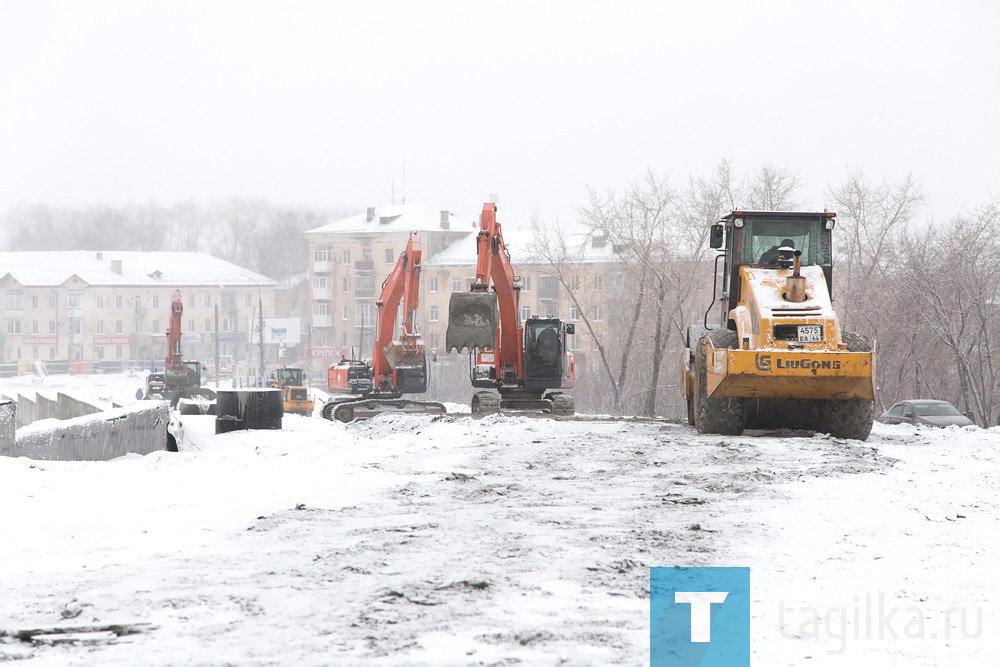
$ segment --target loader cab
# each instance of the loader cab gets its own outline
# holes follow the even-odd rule
[[[711,230],[710,247],[725,251],[718,256],[724,260],[720,299],[726,308],[721,315],[721,324],[733,328],[733,323],[728,320],[728,314],[738,303],[741,296],[738,292],[740,287],[739,271],[742,266],[755,266],[779,269],[779,247],[788,245],[802,252],[801,259],[804,266],[816,265],[822,268],[829,289],[832,295],[832,231],[835,225],[835,212],[790,212],[734,211],[721,219]]]
[[[571,324],[564,326],[561,320],[553,318],[542,318],[532,317],[525,322],[523,334],[524,346],[524,388],[560,388],[563,375],[566,344],[565,335]]]

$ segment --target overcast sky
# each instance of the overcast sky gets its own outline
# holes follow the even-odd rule
[[[52,2],[0,0],[0,211],[16,203],[43,201],[55,206],[258,196],[282,204],[317,207],[385,205],[405,192],[406,201],[473,214],[492,193],[499,193],[500,207],[567,222],[587,197],[587,188],[619,188],[651,167],[681,182],[729,156],[740,173],[767,163],[800,171],[809,206],[823,208],[825,187],[842,183],[849,168],[861,167],[872,180],[897,180],[912,171],[931,200],[926,215],[941,218],[1000,194],[1000,46],[1000,2],[522,2],[178,2]]]

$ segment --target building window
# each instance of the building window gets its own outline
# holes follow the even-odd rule
[[[36,309],[37,309],[39,305],[39,301],[38,296],[32,296],[32,307]]]
[[[431,277],[429,281],[429,291],[432,293],[438,293],[438,277]]]
[[[363,248],[362,253],[362,261],[367,262],[373,262],[373,256],[371,248],[368,248]]]
[[[570,320],[575,321],[579,320],[579,309],[576,305],[571,305],[569,311]]]
[[[520,308],[520,319],[522,323],[529,319],[530,315],[530,306],[522,305]]]
[[[342,253],[342,261],[345,265],[350,264],[351,260],[351,255],[349,249],[344,249]]]
[[[236,309],[236,297],[235,293],[231,292],[224,292],[222,295],[222,307],[228,309]]]
[[[7,320],[7,334],[21,334],[21,324],[20,320]]]
[[[593,291],[601,291],[603,286],[602,281],[602,275],[593,275]]]
[[[342,333],[342,346],[347,348],[348,344],[348,334],[346,331]],[[324,345],[327,345],[328,343],[325,339],[324,341]]]
[[[594,305],[592,312],[592,321],[602,321],[602,310],[600,305]]]
[[[12,292],[8,291],[5,296],[4,306],[6,310],[22,310],[22,296],[20,292]]]
[[[50,295],[49,298],[49,308],[56,308],[56,296],[54,295]]]
[[[347,321],[349,320],[349,306],[347,305],[343,305],[342,308],[342,320]]]
[[[624,289],[625,282],[624,279],[624,274],[621,272],[615,272],[612,277],[613,283],[613,287],[616,289]]]
[[[349,277],[342,277],[342,293],[348,293],[350,288],[350,281]]]
[[[317,289],[326,289],[328,285],[327,278],[326,276],[313,276],[313,287]]]
[[[102,295],[98,295],[96,299],[96,302],[97,308],[104,308],[105,303],[104,300],[104,296]]]
[[[152,308],[158,308],[159,306],[159,296],[155,294],[152,298]],[[193,308],[194,304],[194,298],[192,295],[190,304]]]
[[[439,307],[435,305],[430,307],[429,312],[429,321],[434,322],[439,321]]]
[[[39,331],[38,321],[33,319],[32,324],[32,333],[36,335]]]
[[[50,347],[49,350],[49,360],[54,360],[56,357],[56,348],[54,347]]]
[[[544,317],[549,318],[553,318],[558,317],[558,304],[546,304],[544,307]]]
[[[472,286],[473,285],[475,281],[475,277],[467,277],[466,280],[466,291],[471,290]]]
[[[123,308],[123,296],[121,295],[116,295],[115,298],[115,307],[119,309]]]
[[[212,303],[212,297],[209,293],[209,295],[205,295],[205,307],[211,307]]]
[[[116,345],[116,358],[118,359],[122,359],[123,357],[123,346],[121,345]]]
[[[452,292],[458,292],[462,291],[462,283],[460,278],[452,278]]]
[[[578,291],[580,283],[580,277],[575,275],[570,278],[570,289],[574,292]]]
[[[231,318],[223,318],[222,323],[222,330],[225,332],[232,332],[233,330],[232,322],[233,322]]]
[[[248,307],[252,306],[252,295],[248,293],[245,297],[245,305]]]
[[[103,320],[98,320],[96,323],[96,333],[101,334],[105,333],[104,332],[104,324]]]
[[[522,276],[522,286],[521,291],[528,292],[526,291],[531,291],[531,276]]]
[[[210,318],[206,318],[205,321],[205,331],[208,332],[212,330],[212,323]]]
[[[32,346],[32,358],[36,360],[38,359],[38,347],[36,346]]]
[[[134,302],[135,307],[137,311],[141,310],[141,298],[140,296],[136,296]]]
[[[313,314],[323,316],[330,315],[331,304],[322,302],[318,302],[313,304]]]
[[[194,319],[189,319],[189,324],[188,331],[191,332],[195,332],[196,330],[196,324]]]
[[[393,253],[391,249],[385,249],[385,264],[394,264],[395,260]]]
[[[370,327],[373,323],[372,311],[373,311],[372,304],[357,304],[355,308],[355,324],[359,327]]]
[[[49,321],[49,333],[52,334],[56,334],[57,332],[57,322],[55,321]]]
[[[124,328],[123,325],[123,321],[119,320],[117,321],[116,322],[116,333],[123,333]]]
[[[567,345],[568,349],[574,351],[579,349],[578,337],[575,333],[571,335],[567,335]]]
[[[325,262],[329,262],[330,257],[329,248],[321,248],[314,250],[314,262],[319,263]]]
[[[438,334],[433,334],[433,332],[430,336],[430,343],[432,348],[434,348],[436,355],[436,349],[438,346]]]
[[[105,357],[105,350],[103,346],[97,346],[97,358],[102,361]]]
[[[157,320],[153,320],[151,324],[151,333],[157,334],[160,333],[159,324],[161,323]]]

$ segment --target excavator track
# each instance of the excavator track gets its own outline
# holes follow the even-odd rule
[[[374,398],[343,401],[325,405],[322,411],[323,418],[347,423],[359,420],[369,419],[384,413],[423,414],[438,415],[448,414],[445,406],[439,402],[413,400],[400,398],[391,399]]]

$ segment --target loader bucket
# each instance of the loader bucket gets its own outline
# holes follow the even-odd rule
[[[451,295],[449,307],[449,322],[446,337],[447,350],[456,349],[461,352],[465,347],[481,349],[494,346],[498,323],[497,302],[496,294],[491,292],[456,292]]]
[[[423,366],[425,357],[424,346],[421,344],[402,342],[394,340],[392,343],[384,348],[386,359],[391,367],[395,369],[406,369],[419,368]]]

